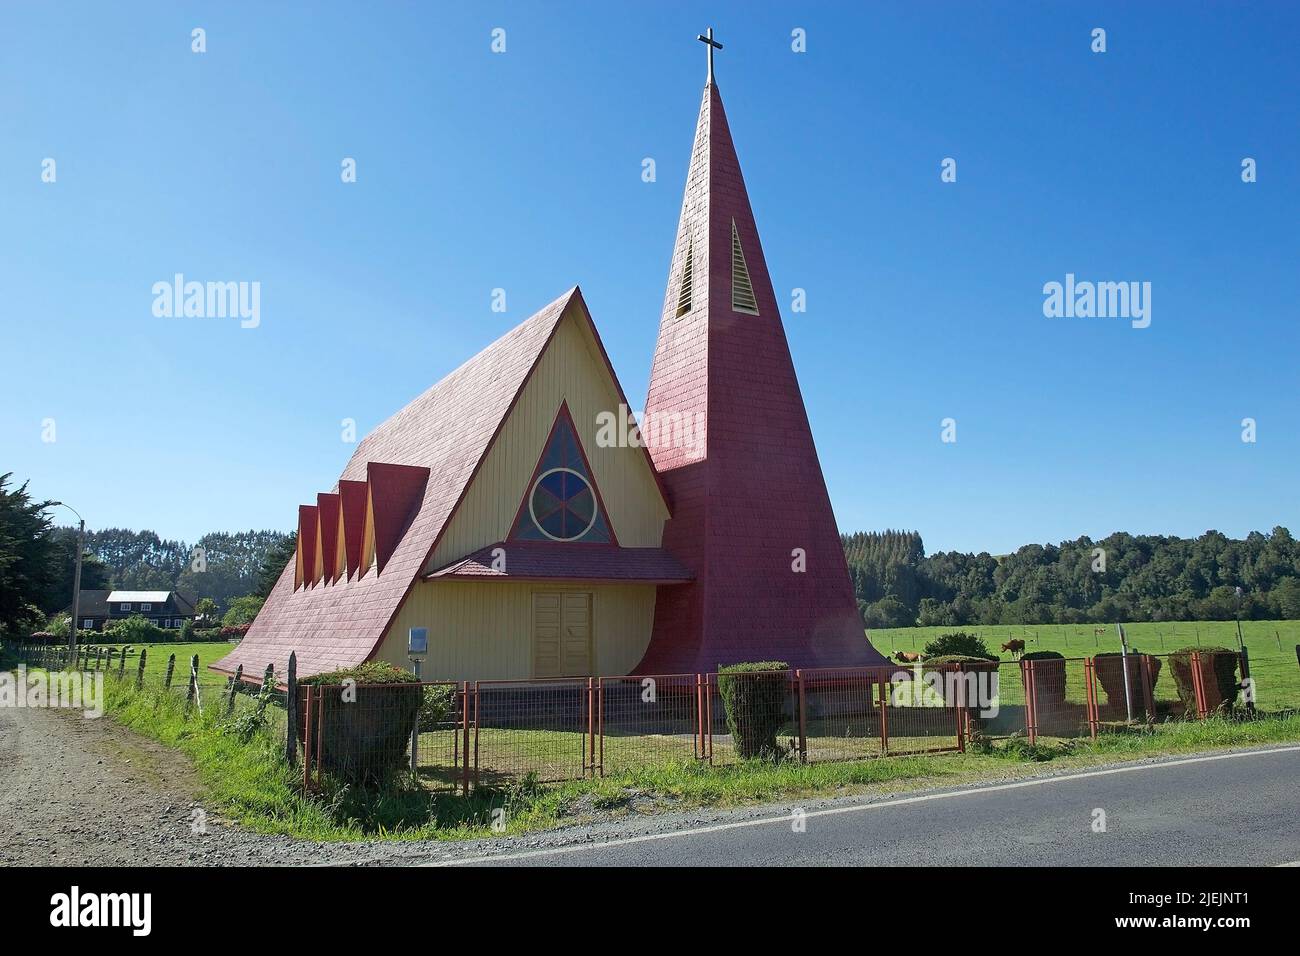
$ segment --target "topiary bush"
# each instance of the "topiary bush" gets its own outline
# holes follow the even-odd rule
[[[999,659],[989,649],[981,638],[974,634],[962,632],[956,632],[942,635],[924,646],[923,655],[932,662],[935,657],[945,657],[955,655],[993,661]]]
[[[381,784],[405,763],[407,745],[425,698],[424,690],[415,675],[385,662],[373,661],[358,666],[310,676],[298,680],[300,685],[323,688],[321,745],[318,757],[321,767],[349,782],[361,784]],[[300,740],[304,740],[306,725],[305,692],[296,703],[299,709],[298,732]],[[313,723],[317,718],[318,711],[312,714]]]
[[[1059,707],[1066,702],[1066,665],[1064,655],[1054,651],[1044,650],[1022,654],[1021,680],[1023,684],[1027,677],[1027,670],[1023,665],[1023,661],[1033,661],[1037,702],[1042,705]]]
[[[1207,710],[1230,710],[1236,702],[1238,687],[1236,672],[1239,662],[1238,652],[1222,647],[1185,647],[1170,654],[1169,659],[1179,697],[1186,715],[1197,714],[1195,687],[1193,680],[1192,653],[1200,653]]]
[[[777,743],[776,736],[784,721],[789,685],[789,665],[784,662],[767,661],[734,664],[718,668],[718,689],[723,702],[727,725],[738,755],[742,759],[778,759],[782,752]]]
[[[1108,705],[1117,715],[1124,706],[1124,656],[1119,652],[1102,652],[1094,655],[1095,668],[1097,679],[1106,695]],[[1145,696],[1141,666],[1142,652],[1132,647],[1128,654],[1128,674],[1134,714],[1142,707]],[[1153,694],[1163,661],[1155,657],[1148,657]]]

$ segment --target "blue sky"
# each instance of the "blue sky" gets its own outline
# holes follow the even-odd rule
[[[340,420],[354,418],[360,435],[565,288],[580,283],[629,397],[643,401],[704,70],[704,48],[692,38],[711,23],[724,44],[716,69],[779,300],[806,288],[808,312],[783,315],[841,529],[917,528],[930,549],[992,550],[1117,530],[1172,534],[1297,527],[1297,258],[1300,230],[1300,13],[1288,4],[518,4],[9,3],[0,8],[0,369],[0,469],[30,480],[34,494],[71,502],[93,527],[128,526],[190,540],[207,531],[294,526],[297,504],[332,486],[353,447],[340,440]],[[154,317],[152,286],[180,272],[190,279],[261,282],[261,324]],[[1153,284],[1149,329],[1115,318],[1045,318],[1042,285],[1066,276]],[[357,183],[340,182],[342,158],[357,159]],[[944,157],[957,159],[957,183],[939,181]],[[207,53],[191,53],[192,28],[207,30]],[[1242,158],[1257,160],[1258,182],[1241,182]],[[940,442],[940,421],[957,420],[957,442]],[[1107,30],[1105,54],[1090,52],[1092,28]],[[491,290],[506,289],[508,312],[491,312]],[[657,182],[641,181],[642,158],[657,160]],[[1240,440],[1244,417],[1257,420],[1257,442]],[[40,181],[44,158],[56,159],[57,182]],[[490,51],[494,27],[506,30],[506,53]],[[807,53],[791,51],[793,29],[806,29]]]

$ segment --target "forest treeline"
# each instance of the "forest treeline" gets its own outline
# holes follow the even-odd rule
[[[906,531],[864,532],[841,536],[860,609],[867,627],[899,627],[917,625],[1024,624],[1186,620],[1300,619],[1300,547],[1287,528],[1278,526],[1269,533],[1253,532],[1238,540],[1211,530],[1196,538],[1115,533],[1101,540],[1084,537],[1058,544],[1028,544],[1003,557],[952,551],[926,555],[920,534]]]

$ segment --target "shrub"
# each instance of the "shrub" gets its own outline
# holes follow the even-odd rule
[[[943,656],[961,656],[996,661],[998,657],[991,653],[983,640],[976,635],[963,632],[956,632],[942,635],[923,647],[923,654],[928,659]]]
[[[340,687],[349,682],[355,682],[355,700],[342,692],[323,694],[323,730],[319,758],[321,767],[351,783],[382,784],[404,763],[407,744],[425,697],[415,675],[385,662],[375,661],[353,667],[301,678],[299,684],[322,687]],[[305,701],[299,700],[298,732],[301,740],[305,730]]]
[[[246,635],[250,627],[249,623],[238,625],[226,625],[221,627],[217,633],[219,639],[226,640],[240,640]]]
[[[1123,655],[1119,652],[1102,652],[1094,655],[1095,667],[1097,679],[1106,695],[1107,703],[1117,708],[1124,706],[1124,672]],[[1142,651],[1131,647],[1128,654],[1128,674],[1130,685],[1130,692],[1135,710],[1140,707],[1144,697],[1141,666]],[[1150,656],[1150,672],[1153,691],[1162,666],[1162,660]]]
[[[418,723],[423,730],[439,726],[455,713],[455,688],[450,685],[429,685],[424,688],[423,698],[419,712]]]
[[[341,669],[300,678],[299,685],[326,686],[339,686],[348,681],[353,681],[359,684],[406,684],[419,682],[414,674],[384,661],[369,661],[350,668]]]
[[[1170,654],[1169,659],[1179,697],[1182,702],[1185,714],[1196,715],[1196,700],[1192,664],[1192,653],[1200,653],[1208,709],[1231,709],[1235,703],[1239,689],[1236,674],[1239,658],[1237,652],[1224,647],[1185,647]],[[1206,661],[1210,661],[1210,667],[1206,669]]]
[[[168,640],[168,633],[151,621],[140,615],[134,615],[127,618],[110,621],[103,629],[102,640],[109,643],[159,643]]]
[[[1022,655],[1021,661],[1038,661],[1034,666],[1034,673],[1037,702],[1050,707],[1059,707],[1066,702],[1066,667],[1064,655],[1055,651],[1045,650],[1027,653]],[[1026,671],[1022,667],[1021,674],[1022,684],[1027,680]]]
[[[262,598],[255,595],[248,595],[232,600],[221,622],[225,626],[230,627],[250,624],[261,609],[264,602]]]
[[[788,663],[768,661],[733,664],[718,669],[718,689],[724,705],[727,725],[738,756],[743,759],[776,759],[781,755],[775,738],[784,720],[785,703],[788,693]]]

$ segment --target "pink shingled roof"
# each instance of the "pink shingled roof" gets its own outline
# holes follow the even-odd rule
[[[516,542],[491,545],[425,576],[431,580],[578,580],[586,582],[638,582],[664,584],[688,582],[694,575],[663,548],[623,548],[613,545],[569,544],[553,542]],[[497,562],[498,549],[503,560]]]
[[[261,674],[269,662],[283,676],[290,652],[297,652],[298,673],[303,676],[359,663],[370,657],[423,568],[528,377],[549,342],[565,309],[575,301],[588,314],[576,286],[492,344],[381,424],[359,444],[340,480],[365,482],[370,462],[429,469],[419,506],[379,574],[369,571],[355,578],[295,591],[293,561],[286,567],[244,640],[212,668],[229,673],[242,663],[246,674]]]

